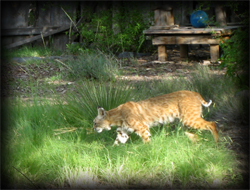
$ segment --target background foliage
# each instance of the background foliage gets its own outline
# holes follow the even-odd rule
[[[233,78],[234,78],[235,82],[242,88],[247,89],[249,89],[249,9],[248,5],[250,5],[246,2],[228,2],[230,9],[234,11],[235,14],[239,19],[241,21],[240,23],[245,27],[239,28],[234,32],[233,36],[229,39],[220,44],[221,47],[223,52],[221,58],[222,64],[219,66],[222,68],[226,67],[227,69],[227,75]]]
[[[140,51],[147,52],[151,50],[146,48],[149,46],[144,46],[145,42],[145,37],[142,31],[146,29],[151,25],[153,17],[153,12],[144,12],[138,8],[138,3],[132,3],[128,4],[121,2],[124,5],[118,6],[116,10],[112,7],[105,10],[101,10],[96,13],[91,14],[89,11],[85,11],[82,16],[85,18],[86,22],[81,24],[79,27],[79,34],[83,42],[83,46],[79,44],[76,48],[70,44],[68,45],[68,49],[72,51],[77,50],[82,50],[86,51],[86,48],[94,48],[98,47],[101,51],[106,52],[110,52],[115,53],[123,51],[129,51],[136,52]]]

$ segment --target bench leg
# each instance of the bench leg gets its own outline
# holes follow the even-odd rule
[[[183,58],[188,58],[188,45],[184,44],[181,44],[180,47],[180,57]]]
[[[219,45],[215,44],[210,44],[210,50],[211,62],[216,62],[219,58]]]
[[[166,61],[167,59],[166,46],[164,45],[159,45],[158,48],[158,61]]]

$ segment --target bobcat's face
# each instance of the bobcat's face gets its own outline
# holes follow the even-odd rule
[[[94,119],[93,123],[94,122],[93,128],[96,132],[100,133],[104,130],[111,130],[111,127],[109,122],[106,118],[106,114],[104,109],[100,107],[98,107],[98,116]]]

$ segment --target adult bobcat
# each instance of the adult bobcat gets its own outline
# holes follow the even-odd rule
[[[179,118],[181,122],[185,125],[196,129],[209,130],[211,131],[214,137],[215,142],[219,141],[218,140],[218,135],[215,122],[210,122],[205,120],[201,117],[202,109],[202,105],[206,107],[210,106],[212,102],[210,99],[209,103],[204,100],[199,93],[194,92],[190,91],[179,91],[159,96],[136,102],[129,101],[115,108],[105,112],[104,108],[98,107],[98,116],[94,120],[94,124],[93,129],[99,133],[101,133],[103,129],[110,130],[112,126],[117,126],[117,136],[114,144],[118,144],[119,142],[124,143],[128,140],[130,134],[134,132],[142,138],[145,143],[150,141],[150,127],[160,124],[164,124],[169,122],[173,122],[175,118]]]

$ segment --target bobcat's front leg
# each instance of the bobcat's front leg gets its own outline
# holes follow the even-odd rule
[[[123,128],[117,128],[117,136],[115,141],[113,145],[114,146],[115,145],[119,145],[119,142],[124,143],[122,144],[126,143],[129,138],[129,135],[125,132],[121,129]]]

